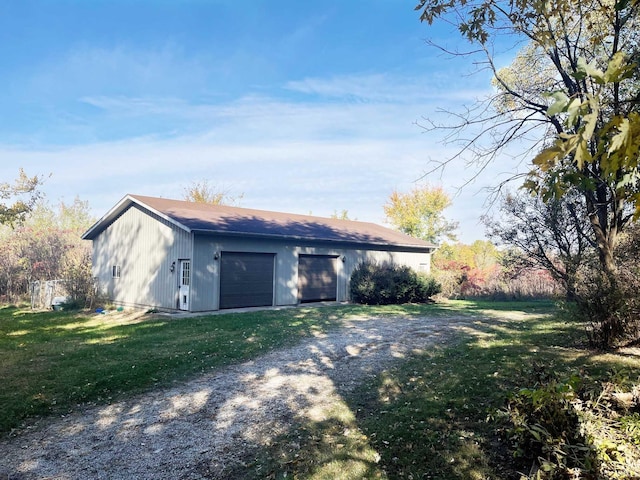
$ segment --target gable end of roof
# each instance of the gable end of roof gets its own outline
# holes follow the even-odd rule
[[[104,215],[80,237],[84,240],[93,240],[104,230],[115,221],[130,208],[135,205],[154,214],[181,229],[190,232],[189,228],[181,224],[174,219],[165,215],[161,212],[155,210],[138,199],[133,195],[128,194],[124,197],[111,209]]]

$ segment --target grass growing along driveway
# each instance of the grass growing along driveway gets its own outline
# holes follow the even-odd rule
[[[498,443],[492,416],[503,405],[507,394],[520,387],[529,385],[532,369],[541,364],[561,372],[581,367],[596,380],[612,369],[638,371],[640,361],[636,355],[603,355],[575,347],[582,336],[580,325],[563,321],[551,302],[505,303],[473,302],[450,302],[438,305],[373,307],[348,306],[294,309],[176,319],[152,318],[140,321],[114,316],[79,315],[53,312],[35,313],[8,308],[0,309],[0,421],[5,432],[32,416],[66,412],[85,402],[108,403],[110,399],[183,380],[230,363],[234,363],[340,326],[344,320],[354,316],[432,316],[467,315],[474,318],[472,326],[460,332],[456,342],[441,344],[403,360],[345,396],[332,407],[326,419],[297,424],[248,463],[242,478],[417,478],[464,479],[511,478],[515,476],[504,444]]]
[[[534,386],[534,372],[543,367],[561,376],[581,370],[594,384],[611,377],[612,370],[619,380],[638,383],[640,368],[640,356],[637,351],[604,354],[578,347],[585,338],[580,323],[566,322],[551,302],[453,302],[447,305],[451,313],[477,316],[473,327],[461,332],[457,342],[434,346],[384,371],[368,384],[345,396],[344,401],[334,407],[334,413],[321,421],[301,424],[280,439],[257,460],[254,479],[264,478],[264,471],[269,472],[268,478],[341,479],[377,478],[404,479],[472,479],[476,480],[520,478],[507,441],[497,433],[505,425],[494,418],[504,406],[507,396],[521,388]],[[636,437],[631,442],[640,442],[640,431],[636,431]]]
[[[334,307],[282,309],[181,318],[111,314],[107,315],[60,312],[38,312],[10,307],[0,308],[0,433],[9,431],[31,417],[57,413],[66,413],[82,403],[106,403],[120,396],[170,384],[231,363],[247,360],[267,351],[297,342],[301,339],[339,326],[344,319],[359,315],[444,314],[446,309],[432,306],[372,307],[346,305]]]

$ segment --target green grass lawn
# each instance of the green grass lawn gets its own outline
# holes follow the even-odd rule
[[[12,307],[0,308],[0,433],[9,431],[30,417],[67,412],[84,403],[105,403],[122,396],[169,384],[233,363],[249,359],[272,349],[295,343],[301,339],[339,326],[344,318],[366,314],[419,314],[425,307],[416,306],[398,307],[366,307],[345,305],[334,307],[283,309],[182,318],[147,316],[134,318],[120,314],[99,315],[91,313],[56,312],[38,312]],[[437,312],[444,314],[444,309],[433,308]]]
[[[6,432],[37,416],[65,413],[84,403],[107,403],[113,399],[181,381],[222,366],[251,358],[267,351],[340,326],[345,318],[366,315],[469,315],[475,318],[472,328],[460,332],[457,342],[436,346],[394,365],[329,408],[327,418],[318,422],[301,423],[257,456],[242,475],[246,478],[358,478],[469,479],[514,478],[507,446],[499,442],[494,415],[504,404],[508,394],[531,383],[533,371],[542,366],[560,374],[580,369],[596,381],[615,369],[637,379],[640,361],[636,355],[594,352],[581,347],[585,338],[580,324],[566,321],[552,302],[523,302],[503,303],[458,301],[432,305],[372,307],[344,305],[332,307],[291,309],[187,318],[152,317],[142,320],[116,316],[54,312],[38,313],[7,307],[0,310],[0,430]]]
[[[298,425],[295,431],[282,437],[275,447],[256,460],[256,472],[269,472],[269,478],[341,479],[376,478],[407,479],[496,479],[517,478],[511,451],[497,432],[503,425],[494,418],[505,405],[508,394],[533,385],[535,372],[543,368],[560,376],[580,370],[594,382],[610,377],[609,372],[616,371],[619,378],[639,380],[640,357],[626,354],[603,354],[580,347],[585,341],[581,324],[565,322],[552,302],[491,303],[487,302],[452,302],[439,308],[490,319],[486,322],[479,319],[473,328],[461,334],[458,343],[434,347],[385,371],[334,407],[334,414],[323,421]],[[254,478],[263,478],[261,473]]]

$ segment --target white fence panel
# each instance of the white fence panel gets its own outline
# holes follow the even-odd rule
[[[65,297],[67,293],[65,284],[65,280],[44,280],[42,281],[33,281],[30,286],[31,308],[36,309],[48,309],[53,308],[54,299],[57,297]]]

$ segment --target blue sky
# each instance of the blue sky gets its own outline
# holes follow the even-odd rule
[[[493,184],[513,169],[507,164],[495,165],[462,191],[457,189],[476,173],[461,163],[423,179],[431,161],[446,158],[455,150],[442,144],[438,133],[426,133],[417,124],[425,117],[446,119],[439,109],[457,110],[490,93],[490,77],[486,72],[469,76],[475,68],[469,58],[450,59],[424,43],[427,38],[450,48],[467,48],[453,30],[420,24],[413,0],[325,0],[321,2],[282,0],[240,2],[229,0],[95,0],[0,0],[0,181],[15,178],[21,166],[30,174],[49,175],[43,189],[49,201],[87,199],[95,216],[101,216],[127,193],[179,198],[190,183],[205,180],[236,195],[244,194],[239,206],[325,216],[346,209],[352,219],[384,223],[383,205],[393,190],[409,191],[418,181],[443,186],[454,198],[454,205],[444,213],[460,223],[459,238],[467,243],[484,235],[478,219],[485,211],[485,186]]]

